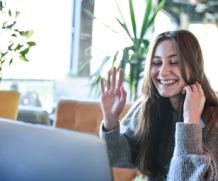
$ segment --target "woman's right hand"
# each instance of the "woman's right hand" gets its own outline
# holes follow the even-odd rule
[[[107,91],[105,91],[103,78],[102,77],[100,81],[101,89],[101,107],[103,112],[104,122],[104,129],[105,131],[109,131],[113,129],[118,126],[119,122],[119,117],[125,105],[126,101],[126,92],[123,87],[122,85],[123,79],[123,69],[120,69],[119,74],[119,78],[117,86],[116,85],[116,67],[113,67],[113,71],[111,72],[111,69],[108,73],[107,87]],[[112,73],[112,82],[111,79],[111,75]]]

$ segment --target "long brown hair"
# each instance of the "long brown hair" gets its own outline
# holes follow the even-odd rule
[[[136,135],[142,143],[136,162],[140,171],[146,175],[153,177],[158,177],[157,173],[161,173],[166,174],[167,170],[163,163],[159,161],[157,155],[161,155],[163,158],[166,153],[166,149],[160,149],[161,143],[165,142],[166,144],[169,138],[167,135],[171,130],[174,123],[168,120],[172,120],[170,116],[171,106],[168,98],[161,97],[157,91],[151,79],[150,71],[151,67],[151,63],[153,54],[158,44],[162,41],[168,39],[172,40],[173,45],[176,52],[178,56],[180,69],[184,80],[185,80],[188,86],[196,82],[200,83],[204,92],[206,99],[206,101],[203,113],[207,111],[209,107],[213,107],[208,115],[210,115],[207,124],[211,121],[214,125],[218,118],[218,99],[215,93],[212,89],[208,81],[204,71],[204,65],[202,52],[199,43],[197,39],[191,32],[184,30],[179,30],[177,31],[172,31],[163,33],[158,36],[155,40],[153,44],[149,49],[148,55],[146,61],[145,69],[145,73],[143,81],[143,88],[142,86],[143,94],[142,105],[137,124],[136,129]],[[180,104],[178,121],[183,121],[183,107],[184,95]],[[187,74],[185,67],[185,62],[189,68],[189,72],[190,76],[188,81]],[[165,129],[162,128],[165,126]]]

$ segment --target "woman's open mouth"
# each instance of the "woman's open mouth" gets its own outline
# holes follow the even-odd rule
[[[177,82],[177,80],[171,80],[173,79],[169,80],[163,80],[159,79],[158,81],[160,81],[158,82],[164,85],[169,85],[173,84]]]

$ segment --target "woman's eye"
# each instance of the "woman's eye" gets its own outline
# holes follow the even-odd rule
[[[172,61],[171,64],[176,65],[180,64],[179,63],[178,61]]]
[[[153,65],[161,65],[161,62],[152,62]]]

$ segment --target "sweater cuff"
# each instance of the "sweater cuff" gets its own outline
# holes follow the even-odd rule
[[[117,139],[118,136],[119,138],[120,130],[120,122],[117,127],[110,131],[106,132],[105,132],[103,128],[104,124],[103,120],[100,126],[99,134],[101,138],[103,138],[111,140]]]
[[[178,122],[179,123],[176,123],[175,143],[175,147],[174,156],[187,155],[192,154],[196,154],[200,155],[203,154],[202,141],[202,129],[200,125],[194,124],[190,124]]]

